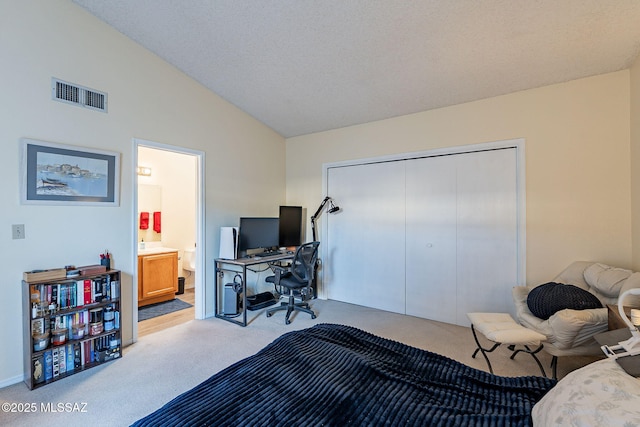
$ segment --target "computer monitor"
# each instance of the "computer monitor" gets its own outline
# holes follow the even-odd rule
[[[302,207],[296,206],[280,206],[279,217],[279,246],[284,247],[299,246],[302,244],[303,216],[303,212]]]
[[[279,218],[240,217],[238,251],[243,252],[252,249],[269,249],[279,247]]]

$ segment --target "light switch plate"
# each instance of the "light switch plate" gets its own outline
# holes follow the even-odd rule
[[[25,237],[25,228],[24,224],[13,224],[12,227],[12,238],[15,239],[24,239]]]

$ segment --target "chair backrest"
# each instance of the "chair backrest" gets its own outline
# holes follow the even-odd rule
[[[577,286],[595,295],[604,304],[617,304],[618,298],[620,294],[629,288],[638,286],[638,275],[630,270],[611,266],[596,262],[577,261],[572,263],[556,277],[553,281]],[[635,300],[635,298],[629,298],[628,304]]]
[[[294,277],[300,281],[309,283],[309,286],[313,280],[314,271],[318,253],[318,249],[320,242],[315,241],[306,243],[298,247],[292,261],[291,272]]]

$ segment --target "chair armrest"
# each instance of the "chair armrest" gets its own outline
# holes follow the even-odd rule
[[[530,317],[538,321],[542,320],[534,316],[529,310],[527,302],[528,296],[531,290],[535,288],[535,286],[514,286],[512,289],[512,297],[516,308],[517,316],[521,321],[524,314],[524,316]]]
[[[528,295],[532,288],[527,286],[514,286],[512,289],[512,294],[514,302],[517,305],[523,304],[526,305],[527,303],[527,299]]]
[[[560,349],[567,349],[581,345],[593,339],[593,335],[604,332],[608,329],[608,316],[606,307],[596,309],[576,310],[568,309],[560,310],[549,318],[548,321],[554,336],[554,345]]]
[[[280,280],[282,276],[286,273],[290,271],[290,267],[284,267],[279,265],[273,264],[269,264],[270,268],[271,268],[275,275],[274,282],[275,285],[279,285]]]
[[[529,292],[536,286],[516,286],[512,288],[512,294],[518,320],[521,325],[541,333],[548,337],[553,334],[547,320],[543,320],[532,314],[528,307],[527,300]]]
[[[275,273],[277,272],[284,273],[289,271],[289,267],[285,267],[278,265],[274,264],[270,264],[269,266],[274,272]]]

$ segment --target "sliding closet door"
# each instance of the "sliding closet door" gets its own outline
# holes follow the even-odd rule
[[[516,148],[511,148],[457,155],[457,259],[458,268],[457,279],[457,325],[469,325],[466,312],[514,312],[514,306],[511,295],[511,288],[518,284],[517,178],[516,169]]]
[[[510,289],[519,283],[518,192],[517,148],[511,147],[382,162],[364,165],[336,166],[327,170],[327,193],[344,209],[339,214],[323,216],[321,221],[326,221],[328,255],[323,266],[323,277],[328,298],[460,325],[469,325],[466,312],[514,312]]]
[[[327,173],[327,194],[332,197],[342,209],[337,214],[324,214],[320,221],[328,227],[327,252],[328,258],[323,260],[323,284],[330,299],[401,313],[405,312],[405,208],[404,161],[330,168]]]
[[[410,160],[406,162],[406,314],[455,324],[457,320],[456,259],[456,229],[457,223],[456,200],[456,156],[451,155]]]
[[[407,251],[406,262],[406,314],[461,325],[469,325],[466,312],[514,312],[510,289],[517,284],[517,186],[515,149],[501,149],[410,160],[406,162],[406,242]]]

